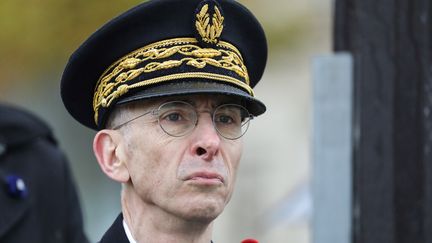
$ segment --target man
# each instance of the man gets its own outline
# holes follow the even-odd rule
[[[83,243],[88,242],[83,230],[82,215],[73,179],[65,156],[59,148],[49,127],[37,117],[28,112],[10,105],[0,104],[0,178],[2,185],[0,193],[0,243],[21,243],[25,242],[40,243]]]
[[[97,130],[93,147],[96,158],[103,172],[110,178],[122,184],[121,202],[122,212],[111,227],[102,238],[101,242],[207,242],[211,242],[213,220],[223,211],[231,196],[242,151],[242,135],[246,132],[250,119],[265,112],[265,105],[255,98],[252,89],[262,77],[267,57],[267,48],[265,36],[262,28],[251,12],[237,2],[230,0],[156,0],[146,2],[113,19],[88,38],[71,57],[62,77],[61,92],[64,104],[73,117],[85,126]]]

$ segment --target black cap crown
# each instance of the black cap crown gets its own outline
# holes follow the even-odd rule
[[[150,98],[185,94],[216,93],[237,96],[253,115],[261,115],[265,110],[264,104],[255,98],[252,89],[262,77],[267,57],[267,46],[263,29],[251,12],[234,0],[154,0],[143,3],[111,20],[86,40],[71,57],[65,69],[61,84],[61,93],[64,104],[73,117],[86,126],[96,130],[102,129],[110,110],[117,104]]]

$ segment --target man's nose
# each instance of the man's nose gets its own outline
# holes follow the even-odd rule
[[[197,126],[193,132],[193,144],[191,148],[193,154],[200,157],[205,160],[211,161],[215,155],[219,152],[221,139],[218,133],[213,125],[211,114],[205,113],[201,113],[199,117]]]

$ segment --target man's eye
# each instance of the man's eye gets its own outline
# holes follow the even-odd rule
[[[165,118],[166,119],[169,121],[173,121],[173,122],[182,120],[182,117],[180,113],[172,113],[168,114]]]
[[[225,124],[229,124],[234,123],[234,119],[230,116],[226,115],[220,115],[219,117],[218,115],[217,122]]]

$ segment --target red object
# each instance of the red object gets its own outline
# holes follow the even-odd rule
[[[259,243],[258,240],[252,239],[246,239],[242,241],[240,242],[242,243]]]

